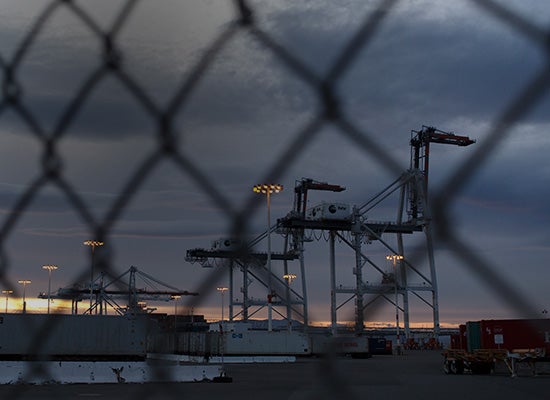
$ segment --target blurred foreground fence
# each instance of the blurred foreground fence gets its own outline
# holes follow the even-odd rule
[[[333,125],[340,135],[355,143],[364,153],[365,157],[372,158],[383,168],[398,175],[401,171],[398,162],[377,143],[376,135],[354,124],[340,109],[345,97],[336,90],[337,85],[364,50],[368,47],[381,24],[400,2],[390,0],[378,2],[379,6],[363,11],[362,2],[357,2],[357,13],[365,13],[363,22],[352,37],[343,47],[325,74],[320,75],[303,63],[293,51],[282,46],[264,30],[255,18],[256,2],[236,1],[230,3],[234,9],[234,20],[228,22],[191,69],[187,79],[176,87],[170,101],[164,106],[159,105],[138,80],[126,71],[123,63],[125,50],[117,42],[118,36],[140,5],[140,1],[124,1],[108,29],[78,1],[61,0],[45,2],[43,10],[11,55],[0,54],[2,93],[0,101],[0,121],[9,114],[14,115],[22,122],[42,151],[41,170],[19,196],[0,224],[0,280],[5,288],[18,286],[7,278],[10,266],[7,244],[17,225],[31,204],[46,186],[56,186],[87,227],[91,236],[98,240],[109,242],[109,237],[130,201],[137,196],[145,181],[162,161],[169,160],[179,167],[220,210],[236,234],[243,234],[246,229],[246,216],[251,209],[260,205],[261,200],[252,193],[243,208],[236,208],[220,189],[208,179],[203,171],[180,151],[177,119],[203,78],[209,74],[209,68],[220,53],[226,51],[235,36],[246,31],[259,45],[286,66],[288,73],[301,80],[317,94],[319,106],[306,126],[296,129],[291,144],[279,159],[273,161],[271,169],[265,172],[265,181],[276,181],[286,173],[289,167],[315,140],[315,134],[327,125]],[[107,78],[116,80],[131,93],[155,128],[155,142],[149,153],[135,169],[104,217],[98,219],[88,207],[85,201],[64,175],[61,142],[72,134],[71,125],[100,84]],[[520,292],[499,275],[498,269],[487,260],[481,259],[452,227],[450,212],[454,199],[467,183],[480,169],[497,144],[504,141],[516,122],[533,110],[548,93],[550,82],[550,34],[497,2],[478,0],[472,2],[487,18],[505,25],[540,48],[546,57],[542,68],[528,80],[521,92],[493,119],[484,139],[475,146],[466,162],[454,171],[439,191],[432,194],[431,206],[436,239],[447,246],[470,268],[469,273],[476,277],[521,314],[536,315],[528,296]],[[18,73],[31,49],[59,10],[69,11],[81,22],[83,28],[96,37],[101,46],[100,59],[82,81],[75,95],[52,126],[44,126],[27,105],[26,90],[30,84],[19,79]],[[113,276],[110,251],[102,251],[96,263],[104,271]],[[218,281],[215,270],[197,291],[211,288]],[[185,387],[174,393],[172,388],[163,395],[178,398],[185,395]],[[89,271],[81,271],[81,280],[85,280]],[[143,399],[152,394],[144,390]]]

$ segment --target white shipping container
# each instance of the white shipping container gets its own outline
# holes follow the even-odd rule
[[[237,249],[241,246],[242,242],[236,239],[230,238],[221,238],[212,242],[212,250],[229,251],[237,250]]]
[[[368,337],[364,336],[348,335],[340,335],[334,336],[327,334],[313,334],[310,336],[311,342],[311,352],[316,355],[330,352],[334,352],[340,354],[345,354],[353,356],[370,356],[370,352],[368,340]]]
[[[306,219],[311,220],[345,220],[350,219],[351,215],[351,209],[350,205],[345,203],[340,203],[324,202],[320,204],[311,208],[306,211]]]
[[[308,336],[300,332],[286,331],[242,331],[240,332],[228,332],[223,334],[223,351],[225,355],[306,355],[310,354],[310,346]]]
[[[147,315],[117,316],[85,315],[43,314],[3,314],[0,318],[0,355],[33,356],[42,355],[88,357],[99,356],[145,358],[147,343]]]

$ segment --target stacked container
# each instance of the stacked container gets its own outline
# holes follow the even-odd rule
[[[470,352],[479,349],[505,349],[509,351],[524,349],[544,349],[546,354],[550,356],[550,319],[513,319],[509,320],[492,320],[470,321],[459,327],[459,334],[452,339],[452,349],[464,349]]]
[[[484,320],[480,321],[480,331],[482,348],[498,348],[506,349],[510,351],[516,349],[545,349],[546,354],[550,355],[550,319],[530,319],[528,320]]]

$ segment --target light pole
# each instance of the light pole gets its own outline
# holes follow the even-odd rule
[[[5,312],[7,315],[8,309],[8,299],[9,295],[13,293],[13,290],[2,290],[2,293],[5,294],[6,299],[5,300]]]
[[[50,264],[51,265],[43,265],[42,268],[48,271],[48,302],[47,313],[50,314],[50,310],[51,292],[51,277],[52,271],[58,269],[58,267],[59,266]]]
[[[94,259],[95,247],[102,246],[104,245],[104,242],[100,241],[92,240],[87,240],[83,242],[83,244],[91,247],[91,265],[90,286],[90,314],[91,316],[91,312],[93,300],[93,289],[94,269]]]
[[[31,280],[18,280],[18,283],[23,285],[23,313],[26,313],[26,285],[31,283]]]
[[[217,287],[217,291],[219,291],[221,296],[221,320],[223,323],[224,319],[224,293],[229,289],[226,287]]]
[[[270,199],[272,193],[278,193],[283,190],[283,186],[278,184],[261,184],[253,186],[253,191],[257,193],[266,194],[267,202],[267,237],[268,245],[267,256],[268,278],[268,293],[267,297],[268,315],[268,331],[272,331],[272,299],[274,295],[272,290],[271,277],[272,274],[271,269],[271,237],[270,233],[271,229],[270,214]]]
[[[390,255],[387,255],[385,259],[393,261],[394,273],[394,280],[395,302],[395,307],[396,329],[396,350],[397,354],[401,354],[400,332],[399,319],[399,310],[398,293],[397,274],[398,276],[397,267],[397,260],[403,260],[404,257],[401,255],[394,254]]]
[[[287,319],[288,331],[290,332],[292,329],[292,318],[291,299],[290,286],[293,280],[297,278],[297,275],[292,273],[286,273],[283,275],[283,279],[285,279],[287,283],[286,287],[286,291],[287,313]]]
[[[181,295],[171,295],[170,297],[173,301],[174,299],[174,314],[176,317],[177,313],[177,302],[181,297]]]
[[[176,353],[178,347],[177,328],[177,304],[178,300],[183,296],[179,295],[171,295],[170,298],[175,301],[174,302],[174,353]]]

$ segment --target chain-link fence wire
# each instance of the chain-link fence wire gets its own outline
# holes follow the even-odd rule
[[[232,236],[248,237],[247,216],[263,201],[252,193],[243,207],[238,207],[208,178],[206,172],[180,151],[178,139],[182,137],[175,120],[211,67],[217,55],[227,48],[237,34],[246,32],[286,67],[288,74],[300,80],[315,92],[321,106],[306,125],[294,131],[291,143],[265,174],[264,181],[279,181],[305,150],[314,143],[320,131],[329,124],[336,129],[341,137],[349,139],[368,157],[374,159],[380,167],[397,176],[401,173],[400,163],[378,143],[376,134],[356,125],[341,112],[342,98],[335,88],[359,56],[370,44],[385,18],[392,13],[399,0],[383,0],[374,11],[367,14],[356,33],[341,49],[339,55],[325,74],[320,75],[303,63],[295,53],[281,45],[255,19],[255,8],[245,0],[234,0],[235,19],[227,24],[202,55],[165,107],[158,106],[139,81],[126,72],[122,62],[124,51],[117,42],[120,31],[130,19],[139,1],[129,0],[123,3],[112,25],[107,30],[75,0],[49,1],[11,57],[0,54],[0,66],[2,73],[2,97],[0,103],[0,118],[11,111],[23,122],[43,151],[42,169],[19,197],[2,223],[0,233],[0,281],[4,287],[16,289],[8,277],[10,263],[5,244],[32,203],[46,186],[53,185],[59,189],[86,226],[90,236],[107,244],[98,254],[96,262],[99,269],[112,277],[117,275],[113,268],[109,237],[125,209],[162,161],[171,161],[201,189],[223,214],[232,227]],[[115,79],[129,91],[156,126],[155,145],[129,178],[103,219],[95,217],[80,194],[66,178],[59,149],[61,141],[71,135],[71,124],[79,114],[98,85],[108,77]],[[456,257],[463,260],[469,274],[477,278],[511,307],[523,315],[535,315],[536,311],[529,298],[502,277],[495,265],[479,256],[453,227],[451,212],[453,201],[473,176],[477,174],[498,144],[504,141],[516,123],[537,106],[547,93],[550,82],[550,42],[548,32],[497,2],[486,0],[472,0],[479,11],[507,26],[541,49],[546,58],[540,71],[531,78],[522,91],[494,120],[485,138],[431,198],[434,233],[438,242],[449,247]],[[23,90],[25,83],[18,80],[17,73],[33,45],[59,9],[71,12],[102,45],[101,62],[87,74],[80,84],[79,89],[51,129],[44,127],[26,104]],[[343,379],[330,379],[332,367],[325,367],[320,381],[329,386],[327,393],[342,393]],[[196,291],[212,291],[219,279],[219,271],[214,270]],[[36,341],[37,353],[44,335],[48,334],[49,327],[44,327]],[[167,396],[181,397],[185,389],[174,393],[172,386]],[[77,281],[85,281],[89,271],[82,271]],[[28,374],[43,375],[47,371],[33,370]],[[153,394],[144,389],[141,394],[144,399]],[[200,306],[193,299],[187,305]]]

